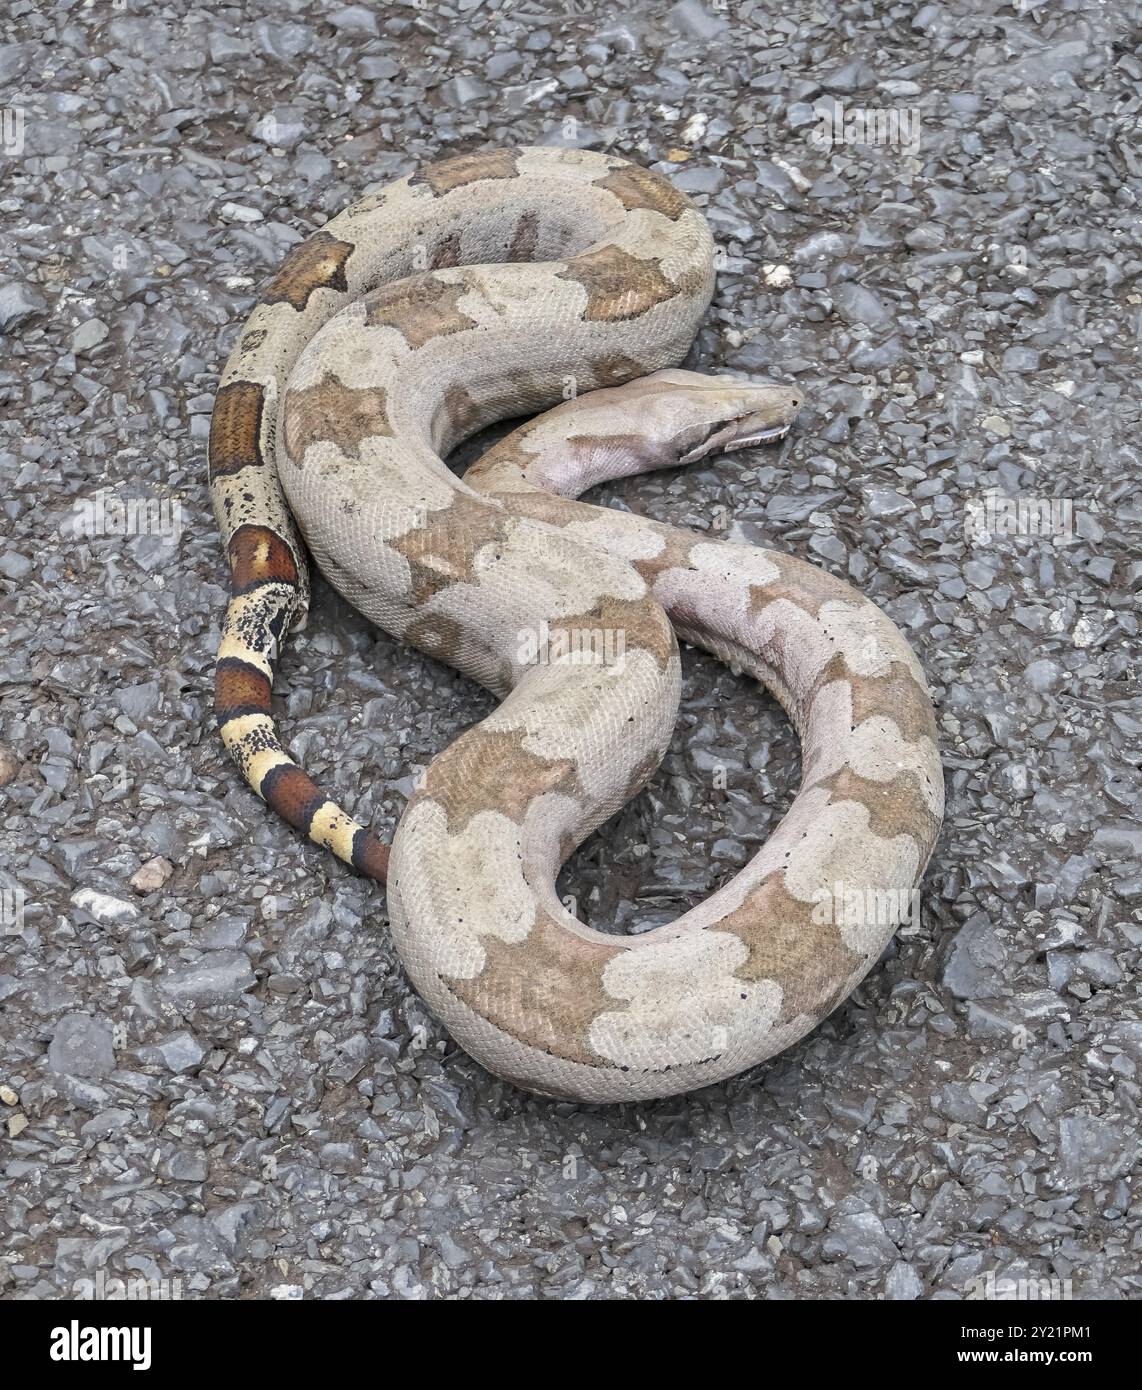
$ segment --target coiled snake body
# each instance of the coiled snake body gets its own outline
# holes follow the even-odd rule
[[[801,403],[794,389],[677,371],[713,291],[713,245],[704,217],[661,176],[606,154],[525,148],[449,158],[362,199],[294,250],[260,299],[225,369],[211,426],[211,491],[230,557],[232,588],[217,665],[216,710],[224,740],[251,786],[296,827],[387,886],[394,939],[414,985],[463,1046],[492,1071],[541,1094],[606,1102],[667,1095],[724,1078],[771,1056],[811,1029],[847,996],[882,952],[921,877],[941,823],[944,794],[931,705],[917,661],[895,625],[851,587],[783,553],[719,540],[572,500],[599,480],[681,463],[783,435]],[[732,881],[676,921],[640,936],[616,937],[588,929],[562,906],[554,880],[569,852],[649,781],[672,736],[680,683],[676,633],[757,676],[785,706],[803,743],[803,785],[774,835]],[[391,853],[324,795],[282,749],[268,710],[276,649],[307,608],[306,559],[291,514],[322,571],[350,602],[384,629],[485,684],[503,703],[434,761],[399,822]],[[441,460],[459,441],[495,420],[532,413],[572,397],[504,439],[459,481]]]

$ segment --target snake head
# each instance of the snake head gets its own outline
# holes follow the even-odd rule
[[[677,369],[664,369],[614,387],[604,387],[562,403],[487,451],[469,473],[473,479],[504,469],[508,477],[523,474],[511,442],[526,438],[527,478],[531,486],[574,497],[600,482],[691,463],[714,454],[733,452],[784,438],[804,400],[800,387],[754,382],[727,375],[715,376]]]
[[[718,453],[728,453],[784,439],[804,399],[799,387],[748,381],[728,376],[711,376],[680,370],[660,371],[645,379],[645,385],[654,385],[647,430],[675,464],[688,464]]]

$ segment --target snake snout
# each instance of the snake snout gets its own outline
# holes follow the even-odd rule
[[[697,432],[681,439],[680,464],[687,464],[717,453],[728,453],[783,439],[788,432],[802,403],[802,396],[797,388],[757,383],[736,383],[719,393],[722,397],[715,415],[708,412]]]

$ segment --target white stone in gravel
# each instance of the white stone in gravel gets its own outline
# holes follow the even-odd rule
[[[138,907],[130,901],[87,888],[76,890],[71,896],[72,904],[102,924],[108,924],[132,920],[138,916]]]
[[[221,208],[220,215],[225,221],[244,223],[254,223],[263,220],[263,213],[257,209],[227,201]]]
[[[1075,625],[1072,635],[1072,641],[1077,648],[1083,649],[1092,646],[1099,634],[1099,625],[1085,614],[1080,616]]]
[[[26,577],[32,568],[32,562],[28,557],[14,550],[6,549],[0,556],[0,575],[11,580],[18,581]]]

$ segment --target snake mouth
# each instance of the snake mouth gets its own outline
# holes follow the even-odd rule
[[[791,428],[789,424],[772,426],[735,439],[730,440],[721,446],[723,452],[731,452],[763,444],[777,442],[785,438]]]
[[[713,427],[708,435],[680,458],[679,464],[688,464],[717,453],[730,453],[763,444],[778,442],[788,434],[792,422],[780,423],[750,430],[745,433],[738,433],[742,428],[744,421],[736,420]]]

